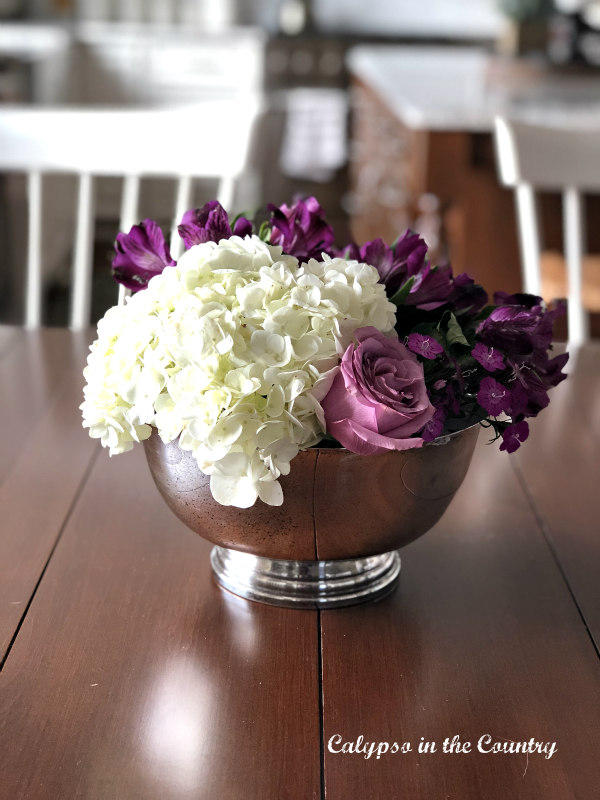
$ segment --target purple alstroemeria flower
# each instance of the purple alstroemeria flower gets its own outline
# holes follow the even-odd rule
[[[468,312],[472,314],[478,313],[488,302],[488,293],[465,272],[453,278],[453,291],[451,296],[448,301],[453,311],[457,313],[462,312]]]
[[[516,360],[531,355],[534,351],[548,348],[551,342],[551,324],[549,330],[547,324],[539,325],[543,311],[542,306],[536,306],[530,309],[523,306],[505,306],[496,307],[477,329],[477,336],[485,345],[499,349],[509,354]]]
[[[481,381],[479,390],[477,394],[477,401],[491,416],[498,417],[501,413],[509,411],[511,402],[511,391],[493,378],[487,377]]]
[[[429,360],[435,360],[438,355],[443,352],[443,348],[436,339],[430,336],[417,333],[411,333],[407,339],[407,346],[409,350]]]
[[[495,299],[505,299],[524,298],[533,305],[501,305],[493,310],[489,317],[481,323],[477,330],[478,338],[487,345],[497,347],[505,352],[512,361],[518,361],[520,357],[528,356],[536,352],[546,352],[552,344],[553,326],[556,318],[565,313],[565,303],[558,303],[555,308],[549,311],[544,309],[541,299],[531,295],[517,295],[511,296],[496,292]]]
[[[232,230],[227,213],[218,201],[210,201],[201,208],[190,209],[184,215],[178,227],[179,234],[183,240],[186,250],[195,245],[211,241],[218,242],[223,239],[227,239],[234,235],[243,237],[252,233],[253,229],[252,223],[244,217],[237,217]]]
[[[390,247],[380,238],[368,242],[358,249],[359,260],[375,267],[380,275],[381,282],[385,285],[388,296],[392,296],[411,278],[415,279],[411,288],[412,298],[404,300],[410,305],[420,305],[420,296],[417,291],[424,283],[427,290],[427,283],[426,279],[430,272],[429,264],[425,260],[427,252],[427,244],[419,235],[408,230]]]
[[[297,202],[290,207],[284,204],[279,207],[269,203],[268,208],[271,213],[270,223],[272,227],[270,239],[271,244],[280,245],[285,253],[293,256],[302,261],[307,261],[312,258],[320,260],[323,252],[331,254],[334,240],[334,232],[332,227],[325,221],[323,209],[314,197],[309,197],[305,200]]]
[[[453,280],[451,267],[447,265],[441,265],[433,267],[427,261],[423,267],[414,277],[414,282],[405,300],[405,305],[413,305],[424,311],[432,311],[448,303],[453,295]]]
[[[502,433],[503,442],[500,446],[500,450],[504,450],[509,453],[515,452],[519,448],[521,443],[527,439],[529,434],[529,428],[528,423],[524,421],[520,421],[507,426]]]
[[[494,293],[494,304],[498,306],[507,305],[514,306],[518,306],[530,309],[542,305],[543,301],[541,297],[530,294],[521,293],[510,294],[501,290]]]
[[[505,367],[504,357],[502,353],[492,347],[489,348],[479,341],[471,352],[472,357],[489,372],[493,372],[504,369]]]
[[[402,300],[403,304],[425,311],[432,311],[448,303],[453,310],[477,312],[487,303],[487,293],[465,273],[453,278],[451,266],[447,264],[433,266],[426,259],[428,244],[417,234],[409,230],[390,247],[380,238],[367,243],[359,248],[355,245],[350,245],[341,253],[346,257],[355,258],[376,267],[385,286],[388,296],[393,297],[410,279],[411,283],[409,290]]]
[[[427,243],[417,234],[407,230],[390,248],[381,238],[365,243],[359,250],[360,260],[375,267],[379,273],[382,282],[386,287],[388,295],[393,295],[410,278],[419,275],[425,266],[425,259],[427,252]]]
[[[173,266],[177,263],[172,258],[161,228],[152,220],[146,219],[138,225],[134,225],[128,233],[119,233],[116,238],[115,248],[116,254],[112,263],[112,269],[115,279],[129,289],[135,292],[145,288],[152,277],[161,274],[166,266]]]

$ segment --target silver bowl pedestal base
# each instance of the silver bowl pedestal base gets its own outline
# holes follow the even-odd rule
[[[400,570],[400,558],[397,551],[361,558],[341,560],[307,561],[279,560],[256,556],[216,545],[211,552],[212,568],[220,585],[231,592],[244,598],[273,605],[303,609],[325,609],[358,604],[379,599],[392,591],[398,581]]]

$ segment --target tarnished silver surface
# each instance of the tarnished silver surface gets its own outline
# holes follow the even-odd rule
[[[396,551],[354,559],[319,561],[301,561],[272,559],[253,555],[215,545],[211,553],[211,563],[218,581],[224,588],[241,597],[274,605],[297,608],[319,608],[324,609],[358,604],[382,597],[392,591],[398,579],[400,571],[400,557]]]

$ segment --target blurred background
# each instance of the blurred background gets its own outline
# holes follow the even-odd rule
[[[498,181],[493,142],[494,115],[505,114],[532,122],[570,124],[577,118],[600,131],[600,1],[568,0],[269,0],[0,0],[0,106],[172,109],[197,104],[200,125],[202,102],[215,98],[237,104],[242,97],[259,96],[264,111],[256,125],[246,168],[236,185],[231,211],[253,210],[299,196],[316,195],[338,233],[338,244],[381,236],[390,243],[409,226],[424,235],[435,259],[451,259],[456,273],[467,271],[488,289],[520,290],[521,274],[513,195]],[[76,194],[73,178],[51,175],[45,178],[45,192],[53,197],[43,215],[45,324],[65,324]],[[26,183],[23,175],[9,174],[0,177],[0,322],[21,322],[23,310],[23,274],[26,257]],[[109,266],[119,222],[121,182],[108,176],[97,181],[94,238],[94,317],[115,301]],[[151,216],[170,228],[174,190],[164,178],[143,181],[138,218]],[[545,248],[550,252],[562,247],[560,198],[549,193],[541,198]],[[591,252],[600,253],[597,197],[588,202],[588,241]],[[198,205],[214,197],[214,184],[200,179],[194,182],[194,203]]]

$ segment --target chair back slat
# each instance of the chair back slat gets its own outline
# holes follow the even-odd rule
[[[542,247],[535,197],[535,192],[541,190],[562,192],[563,201],[564,246],[567,276],[568,322],[569,345],[577,347],[589,338],[589,316],[583,304],[583,259],[586,249],[584,224],[585,216],[583,192],[598,192],[600,188],[600,131],[591,129],[556,128],[523,123],[496,118],[495,136],[499,175],[504,184],[515,189],[525,291],[538,295],[543,294],[540,267]]]
[[[37,328],[41,323],[42,293],[42,174],[38,171],[29,172],[27,179],[28,211],[27,273],[26,305],[25,322],[27,328]]]
[[[584,211],[581,194],[575,187],[568,187],[563,193],[564,238],[567,272],[568,302],[568,318],[569,342],[574,346],[580,345],[589,338],[589,318],[583,307],[582,290],[582,268],[585,238],[584,223]]]
[[[179,179],[177,183],[175,201],[175,211],[171,230],[170,249],[173,259],[178,260],[183,251],[183,244],[178,234],[178,226],[186,210],[190,208],[192,199],[192,181],[190,175]]]
[[[231,176],[223,176],[219,181],[216,194],[216,198],[224,208],[230,208],[233,201],[234,185],[234,181]]]
[[[138,175],[125,175],[123,181],[120,220],[120,230],[123,232],[128,232],[132,226],[139,222],[138,214],[140,190],[140,179]]]
[[[88,326],[90,321],[94,230],[94,181],[92,175],[87,173],[80,175],[79,180],[75,241],[72,274],[73,291],[69,327],[74,330],[79,330]]]

